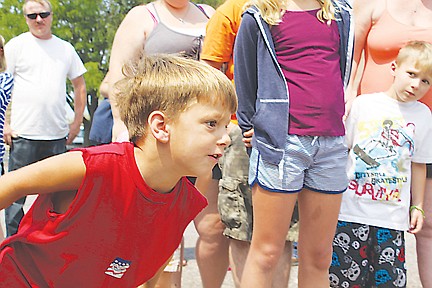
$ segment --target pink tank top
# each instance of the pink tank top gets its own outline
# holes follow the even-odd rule
[[[400,48],[408,42],[412,40],[420,40],[432,43],[432,27],[426,28],[412,26],[400,23],[394,18],[390,14],[386,8],[380,18],[373,24],[366,40],[365,59],[365,67],[363,77],[360,86],[360,94],[364,94],[387,91],[393,80],[391,73],[391,63],[396,57]],[[432,109],[432,88],[421,100]]]

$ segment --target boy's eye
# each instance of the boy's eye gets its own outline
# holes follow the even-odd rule
[[[217,123],[217,121],[213,120],[211,121],[207,121],[206,124],[210,127],[216,127]]]
[[[409,76],[414,77],[415,75],[415,73],[411,72],[407,72]]]
[[[427,85],[430,85],[430,81],[426,79],[424,79],[421,81]]]

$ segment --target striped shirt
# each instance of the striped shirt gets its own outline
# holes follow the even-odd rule
[[[12,74],[5,72],[7,73],[0,73],[0,164],[3,160],[3,159],[5,152],[5,146],[3,137],[3,133],[5,120],[6,111],[9,103],[11,99],[11,94],[13,86],[13,78]]]

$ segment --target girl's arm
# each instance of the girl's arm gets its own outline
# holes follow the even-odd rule
[[[82,152],[74,151],[54,156],[19,169],[14,171],[9,172],[0,177],[0,210],[6,208],[16,200],[28,195],[41,194],[45,194],[63,191],[73,190],[77,190],[81,184],[86,172],[86,168],[82,156]]]
[[[235,42],[234,53],[234,79],[238,100],[238,107],[237,116],[239,125],[243,132],[248,131],[253,128],[252,122],[251,121],[255,113],[255,104],[257,95],[257,46],[258,30],[257,23],[251,15],[246,13],[243,17]]]
[[[412,233],[416,233],[420,231],[422,227],[424,218],[422,217],[424,216],[421,209],[423,209],[423,203],[424,195],[426,180],[426,164],[422,163],[418,163],[412,162],[411,167],[411,207],[416,207],[420,209],[410,209],[410,228],[408,232]]]

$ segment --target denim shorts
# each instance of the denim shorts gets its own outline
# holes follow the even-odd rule
[[[279,165],[270,163],[262,159],[258,150],[253,147],[250,159],[249,179],[249,183],[252,187],[256,183],[268,191],[286,193],[295,193],[300,191],[304,188],[314,191],[329,194],[337,194],[342,193],[346,190],[348,183],[346,172],[348,150],[343,136],[334,137],[320,136],[319,137],[309,136],[287,135],[284,150],[284,157]]]

